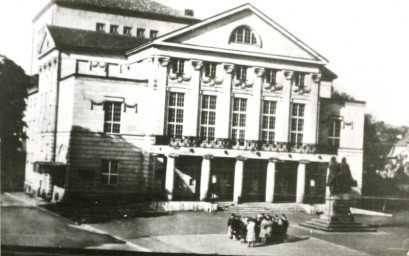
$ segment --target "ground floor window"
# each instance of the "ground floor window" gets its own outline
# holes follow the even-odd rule
[[[118,184],[119,164],[119,160],[102,160],[101,173],[101,181],[103,184],[110,185],[116,185]]]

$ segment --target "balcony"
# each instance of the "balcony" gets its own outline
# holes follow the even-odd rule
[[[228,149],[243,150],[258,151],[281,152],[295,153],[318,154],[337,154],[338,147],[328,146],[330,145],[308,144],[298,144],[286,142],[270,142],[255,140],[232,139],[218,138],[207,138],[183,136],[179,137],[161,136],[156,136],[156,140],[155,145],[166,145],[177,148],[184,147],[195,147],[219,149]]]

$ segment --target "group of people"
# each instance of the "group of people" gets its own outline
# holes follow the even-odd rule
[[[265,245],[266,244],[276,242],[284,242],[287,236],[287,231],[289,224],[287,218],[284,214],[279,217],[278,215],[273,216],[264,214],[257,214],[254,218],[250,217],[243,217],[236,215],[232,213],[228,220],[227,226],[229,238],[239,240],[243,239],[245,243],[248,243],[248,247],[255,247],[256,242],[260,242]]]
[[[350,168],[344,156],[341,163],[337,163],[336,158],[332,156],[329,166],[329,174],[327,182],[327,186],[329,186],[331,195],[344,194],[349,192],[351,188],[357,186],[357,181],[353,179]]]

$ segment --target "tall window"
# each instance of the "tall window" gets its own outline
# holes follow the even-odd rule
[[[96,31],[99,32],[105,32],[105,24],[103,23],[97,23],[96,26]]]
[[[215,128],[216,106],[216,96],[206,95],[202,95],[201,116],[200,137],[205,138],[214,139],[215,135]]]
[[[152,39],[157,37],[158,35],[158,31],[156,30],[150,30],[150,38],[152,38]]]
[[[137,37],[139,37],[144,38],[145,36],[145,29],[141,28],[137,28]]]
[[[131,33],[132,27],[126,26],[124,26],[123,30],[123,34],[127,36],[131,36]]]
[[[119,161],[117,160],[102,160],[101,173],[101,181],[103,184],[112,185],[117,185],[118,183],[119,165]]]
[[[339,147],[340,139],[340,134],[341,120],[331,120],[329,128],[328,143],[328,144],[332,146]]]
[[[271,69],[266,69],[265,74],[265,82],[271,84],[276,84],[276,82],[277,70]]]
[[[110,25],[110,33],[113,34],[118,34],[118,25]]]
[[[275,131],[276,111],[276,102],[274,101],[264,101],[263,107],[262,122],[262,141],[269,142],[273,142],[275,139]]]
[[[245,139],[246,118],[247,100],[248,99],[238,98],[234,98],[233,105],[232,128],[231,126],[231,129],[232,139]]]
[[[174,75],[175,74],[183,75],[184,71],[184,68],[185,60],[181,59],[172,59],[171,66],[171,71]]]
[[[216,76],[216,72],[217,64],[215,63],[209,62],[205,62],[204,67],[205,67],[204,72],[205,70],[205,76],[208,77],[214,78]]]
[[[234,76],[236,80],[244,81],[246,80],[247,72],[247,67],[243,66],[237,66],[236,68],[235,66],[235,71]]]
[[[291,141],[292,143],[296,143],[298,144],[303,142],[304,119],[304,113],[305,105],[303,104],[293,103],[292,106],[291,127]]]
[[[179,137],[182,136],[183,132],[184,109],[184,93],[170,92],[169,94],[168,115],[168,126],[167,124],[168,131],[168,135],[173,136]]]
[[[230,42],[238,43],[242,43],[249,44],[257,45],[257,40],[256,36],[253,31],[250,28],[243,26],[235,29],[232,33],[230,37]]]
[[[104,132],[109,133],[120,133],[121,110],[121,108],[122,102],[105,102],[104,105],[104,109],[105,113],[104,118]]]
[[[296,86],[301,88],[304,87],[305,83],[305,73],[297,72],[295,74],[295,84]]]

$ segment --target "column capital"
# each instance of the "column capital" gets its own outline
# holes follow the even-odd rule
[[[312,75],[312,79],[315,83],[319,83],[321,81],[322,75],[319,73],[313,73]]]
[[[270,158],[267,160],[271,163],[276,163],[280,162],[280,159],[276,158]]]
[[[214,156],[210,154],[206,154],[208,155],[204,155],[203,158],[204,159],[209,160],[214,158]]]
[[[203,64],[203,61],[202,60],[192,59],[191,61],[192,67],[193,65],[194,70],[198,71],[202,68]]]
[[[160,65],[163,67],[169,66],[168,65],[170,61],[170,57],[166,56],[158,56],[158,60]]]
[[[308,160],[300,160],[299,163],[302,164],[308,164],[311,162]]]
[[[224,69],[227,74],[231,74],[233,72],[235,65],[230,63],[225,63],[223,64],[224,68]]]
[[[238,160],[236,161],[245,161],[248,159],[245,157],[240,155],[239,156],[238,155],[236,159]]]
[[[294,74],[294,71],[286,70],[284,71],[284,75],[287,80],[291,80]]]
[[[175,153],[171,153],[166,157],[175,158],[179,157],[179,155]]]
[[[261,67],[256,67],[255,66],[254,71],[257,77],[261,77],[264,73],[265,72],[265,68]]]

